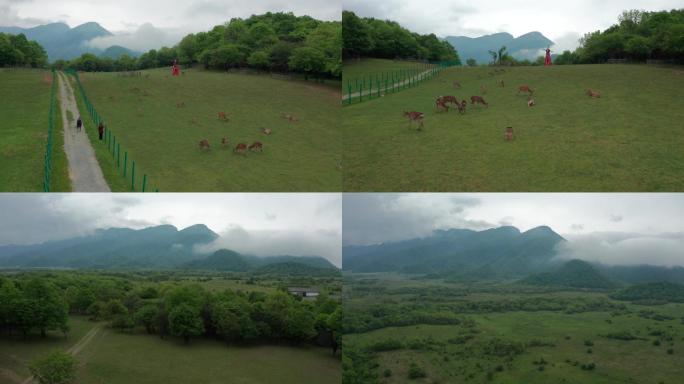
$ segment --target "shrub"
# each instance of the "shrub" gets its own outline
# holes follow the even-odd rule
[[[385,369],[383,373],[383,376],[387,378],[392,376],[392,372],[391,369]]]
[[[671,355],[674,354],[674,350],[671,348],[670,347],[667,351],[667,354]]]
[[[382,340],[368,346],[368,349],[375,352],[379,352],[396,350],[404,348],[404,346],[402,342],[398,340],[394,339],[388,339],[386,340]]]
[[[420,367],[416,364],[412,362],[409,368],[408,375],[409,380],[410,379],[414,379],[423,378],[427,376],[427,375],[424,369]]]
[[[660,340],[654,340],[653,343],[654,346],[660,346],[661,344]]]
[[[584,343],[585,346],[592,346],[595,344],[590,340],[585,340]]]
[[[37,358],[30,362],[29,369],[31,374],[37,378],[40,384],[64,384],[71,383],[75,378],[77,366],[77,362],[75,358],[69,354],[61,351],[55,351],[43,356]]]

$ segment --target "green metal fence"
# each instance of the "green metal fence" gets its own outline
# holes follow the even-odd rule
[[[457,65],[457,62],[443,62],[425,63],[422,68],[416,68],[385,72],[353,79],[347,79],[345,84],[343,84],[344,90],[343,105],[350,105],[357,102],[361,102],[384,96],[385,94],[398,92],[402,90],[416,86],[425,81],[435,78],[444,69]]]
[[[130,186],[131,191],[149,192],[153,190],[149,186],[147,174],[143,173],[136,169],[136,164],[135,160],[129,158],[128,151],[122,148],[121,142],[117,138],[108,124],[105,124],[105,129],[103,139],[99,140],[101,144],[106,146],[107,152],[112,155],[114,161],[114,165],[117,169],[117,173],[123,177]],[[66,72],[74,77],[83,101],[94,124],[97,128],[101,122],[104,124],[105,120],[97,111],[92,103],[91,103],[81,82],[77,71],[73,70],[66,70]],[[154,189],[155,192],[159,192],[159,189]]]
[[[45,155],[44,160],[44,173],[43,188],[44,192],[50,192],[51,188],[52,163],[53,134],[55,122],[54,113],[55,115],[56,96],[55,98],[57,80],[54,68],[52,71],[52,79],[50,101],[48,124],[48,131]]]

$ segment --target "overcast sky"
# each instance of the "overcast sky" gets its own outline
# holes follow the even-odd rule
[[[117,36],[94,42],[98,47],[106,47],[117,44],[141,51],[175,44],[188,33],[206,31],[235,17],[245,18],[255,14],[270,12],[292,12],[297,16],[308,15],[321,20],[341,20],[341,1],[311,0],[189,0],[180,2],[163,0],[0,0],[0,26],[12,26],[29,27],[58,21],[65,22],[72,27],[88,22],[96,22]]]
[[[229,248],[239,252],[261,256],[289,254],[294,255],[316,255],[326,257],[337,266],[341,266],[341,194],[194,194],[190,193],[176,194],[5,194],[0,194],[0,245],[13,244],[28,244],[73,237],[88,234],[99,228],[124,227],[137,229],[160,224],[171,224],[180,229],[196,224],[205,224],[222,237],[203,251],[209,251],[221,248]]]
[[[545,224],[570,241],[558,250],[561,258],[579,258],[611,264],[628,264],[684,265],[684,194],[585,194],[345,194],[343,198],[343,245],[366,245],[427,236],[437,229],[461,228],[479,230],[508,225],[515,226],[523,231]]]
[[[499,32],[508,32],[517,37],[530,31],[539,31],[556,43],[555,51],[576,48],[578,38],[585,33],[607,28],[616,23],[619,15],[626,9],[665,10],[684,7],[684,0],[562,0],[487,0],[483,1],[463,0],[452,0],[436,2],[427,2],[423,0],[342,0],[343,9],[353,11],[360,16],[394,20],[410,30],[424,34],[434,33],[440,37],[453,36],[465,36],[474,37]]]

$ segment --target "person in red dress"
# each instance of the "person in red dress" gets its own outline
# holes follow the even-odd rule
[[[545,60],[545,66],[549,66],[552,65],[551,54],[550,55],[551,51],[547,46]]]

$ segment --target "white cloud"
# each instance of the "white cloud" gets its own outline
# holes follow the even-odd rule
[[[119,45],[138,52],[145,52],[151,49],[158,49],[164,46],[170,47],[178,43],[186,34],[185,32],[176,30],[166,30],[154,27],[151,23],[145,23],[132,32],[115,32],[110,36],[105,36],[96,38],[89,41],[90,46],[101,49],[105,49],[114,45]]]

